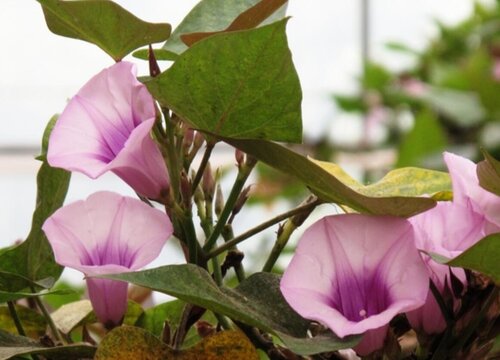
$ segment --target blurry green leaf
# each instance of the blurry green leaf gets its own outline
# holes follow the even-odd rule
[[[256,27],[278,10],[284,6],[288,0],[260,0],[259,2],[245,11],[238,15],[230,25],[226,28],[224,30],[212,32],[196,32],[181,35],[181,39],[186,45],[191,46],[195,43],[207,37],[214,35],[218,33],[251,29]]]
[[[79,301],[85,293],[85,289],[84,286],[71,284],[63,281],[58,281],[52,289],[52,291],[59,290],[69,291],[67,294],[57,294],[51,295],[50,292],[43,296],[42,300],[46,303],[53,309],[57,309],[66,304],[73,302]]]
[[[427,198],[399,196],[383,197],[372,197],[361,194],[352,189],[320,166],[303,156],[275,143],[261,140],[238,140],[223,138],[224,141],[255,157],[265,163],[281,171],[294,176],[301,180],[321,199],[327,202],[332,202],[345,205],[355,210],[365,213],[381,215],[391,215],[405,217],[409,217],[429,209],[436,205],[434,200]]]
[[[364,89],[382,90],[390,84],[393,80],[393,76],[389,70],[379,64],[372,63],[368,63],[365,67],[362,80],[362,84]]]
[[[489,191],[499,196],[500,196],[500,162],[494,158],[485,150],[483,150],[483,154],[486,159],[477,164],[477,173],[479,180],[480,186]]]
[[[295,313],[285,301],[279,289],[279,278],[276,274],[264,273],[256,273],[244,281],[236,289],[218,288],[206,270],[191,264],[185,265],[172,265],[143,271],[101,276],[100,277],[130,282],[142,286],[174,296],[182,300],[226,316],[251,326],[254,326],[277,335],[284,334],[288,335],[281,338],[286,346],[290,341],[290,346],[298,345],[292,340],[306,338],[309,322]],[[332,334],[328,351],[354,346],[358,338],[335,339]],[[322,346],[328,345],[321,341]],[[271,302],[273,306],[269,306]]]
[[[492,278],[497,285],[500,285],[500,233],[488,235],[484,238],[458,256],[452,259],[446,258],[437,254],[430,254],[435,261],[454,267],[460,267],[477,271]]]
[[[63,36],[83,40],[97,45],[114,59],[118,61],[137,48],[150,44],[165,41],[170,36],[171,28],[170,24],[156,24],[144,22],[112,1],[106,0],[76,1],[46,0],[37,0],[42,6],[48,27],[53,33]]]
[[[170,327],[171,333],[175,332],[180,320],[185,303],[179,300],[175,300],[166,302],[145,310],[143,314],[138,319],[135,324],[135,325],[143,328],[155,335],[159,337],[161,334],[164,326],[164,322],[167,321]]]
[[[39,157],[36,159],[43,161],[47,160],[46,159],[46,155],[48,150],[48,145],[51,132],[55,125],[58,118],[58,115],[53,115],[49,121],[44,131],[42,138],[42,144],[41,153]]]
[[[42,226],[46,219],[63,204],[68,189],[71,173],[61,169],[53,168],[44,160],[37,175],[37,194],[36,205],[32,220],[32,227],[26,240],[19,245],[4,252],[0,255],[0,291],[15,292],[32,287],[40,287],[51,288],[62,272],[62,267],[55,262],[51,247],[42,230]],[[44,135],[46,139],[49,135],[50,131],[46,130]],[[46,127],[50,130],[52,119]],[[12,278],[13,273],[18,278]]]
[[[411,48],[405,44],[404,43],[396,42],[386,42],[385,47],[391,50],[395,51],[412,55],[419,55],[419,52],[416,50]]]
[[[44,335],[46,331],[47,324],[44,317],[37,312],[23,306],[15,305],[16,312],[27,336],[33,338],[38,338]],[[0,306],[0,329],[9,332],[13,334],[17,334],[17,329],[7,306]]]
[[[342,110],[348,112],[362,112],[366,110],[366,106],[363,100],[363,99],[358,96],[357,96],[334,95],[334,99],[338,107]]]
[[[187,51],[167,70],[160,75],[145,82],[149,90],[160,103],[171,109],[194,128],[231,138],[259,138],[293,142],[300,142],[302,138],[301,109],[301,90],[299,80],[292,61],[285,33],[286,19],[257,29],[215,35],[197,43]]]
[[[485,112],[483,107],[476,93],[435,87],[429,87],[427,91],[421,96],[421,99],[442,114],[459,126],[467,128],[475,126],[479,124],[484,120]]]
[[[405,135],[399,147],[398,156],[396,167],[413,166],[421,166],[425,165],[425,159],[436,154],[440,153],[445,150],[447,142],[446,136],[436,116],[430,111],[423,110],[416,115],[413,129]]]
[[[131,326],[135,324],[144,312],[140,304],[130,300],[128,300],[128,303],[127,310],[124,316],[123,323],[123,324],[127,325],[131,325]]]
[[[51,316],[55,324],[60,331],[65,334],[69,334],[73,329],[86,323],[90,323],[96,321],[95,315],[93,313],[92,306],[89,300],[81,300],[79,301],[73,302],[62,306],[51,314]]]
[[[237,1],[227,0],[201,0],[189,13],[175,30],[165,44],[164,49],[177,54],[180,54],[189,48],[181,41],[180,36],[183,34],[198,32],[206,32],[219,31],[227,28],[236,17],[259,2],[259,0],[241,0]],[[271,23],[284,17],[286,10],[285,6],[268,18],[268,20],[263,22],[263,25]]]
[[[157,61],[158,60],[175,61],[178,57],[178,55],[172,52],[162,49],[153,49],[154,54]],[[149,53],[148,49],[141,49],[132,53],[132,56],[143,60],[149,60]]]
[[[36,354],[40,354],[50,358],[57,358],[66,360],[88,358],[92,358],[95,352],[95,347],[82,344],[76,344],[54,347],[48,347],[36,341],[26,337],[17,336],[0,329],[0,360],[7,360],[17,355]]]

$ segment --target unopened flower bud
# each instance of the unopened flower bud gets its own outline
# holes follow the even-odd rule
[[[245,158],[245,154],[240,150],[239,149],[235,149],[235,157],[237,164],[238,168],[240,168],[244,162]]]
[[[186,127],[184,131],[183,144],[184,153],[186,153],[187,154],[190,148],[193,143],[194,139],[194,131],[192,128]]]
[[[202,187],[205,197],[209,202],[213,199],[215,191],[215,182],[214,177],[213,177],[211,168],[210,163],[208,163],[204,171],[202,181]]]
[[[191,202],[192,188],[191,183],[188,178],[184,170],[181,174],[180,181],[180,185],[182,198],[185,206],[188,210],[191,206]]]
[[[216,190],[215,207],[215,212],[218,217],[221,215],[224,207],[224,200],[223,195],[220,184],[217,184]]]

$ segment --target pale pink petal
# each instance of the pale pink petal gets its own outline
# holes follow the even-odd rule
[[[360,342],[353,348],[358,355],[363,356],[368,355],[374,351],[374,349],[379,349],[383,348],[389,326],[388,324],[376,329],[366,331],[363,336]]]
[[[428,276],[424,265],[415,247],[412,228],[409,222],[403,219],[391,217],[380,217],[350,214],[327,217],[317,222],[306,231],[300,241],[295,254],[281,281],[281,290],[288,303],[303,317],[320,322],[328,327],[340,337],[355,334],[360,334],[385,327],[396,314],[417,308],[423,304],[428,291]],[[385,337],[378,336],[385,333],[381,330],[372,333],[372,337],[364,344],[382,344]],[[369,349],[363,345],[361,351],[373,351],[377,348]]]
[[[464,204],[469,201],[476,212],[485,216],[488,221],[500,226],[500,197],[482,188],[479,184],[479,180],[477,174],[477,166],[472,161],[457,155],[445,151],[444,158],[452,179],[453,193],[453,203]]]

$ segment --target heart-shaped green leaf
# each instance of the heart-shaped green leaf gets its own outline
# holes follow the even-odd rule
[[[145,81],[146,85],[155,98],[163,105],[171,109],[194,128],[229,138],[248,139],[264,139],[293,142],[300,142],[302,137],[301,110],[301,90],[299,80],[293,64],[285,33],[286,19],[272,24],[255,29],[214,35],[199,42],[182,54],[170,68],[158,76]]]

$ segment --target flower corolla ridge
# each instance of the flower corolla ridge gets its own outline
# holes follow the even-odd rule
[[[154,199],[160,199],[162,192],[169,187],[169,179],[164,160],[159,149],[150,134],[155,121],[156,113],[154,101],[147,88],[136,79],[136,68],[134,64],[122,61],[100,72],[87,82],[69,102],[57,121],[49,140],[47,159],[51,166],[63,168],[67,170],[80,172],[94,179],[108,171],[112,171],[126,182],[139,194]]]
[[[414,235],[412,225],[406,219],[384,216],[371,216],[356,214],[345,214],[325,217],[308,228],[300,240],[296,252],[282,278],[280,286],[283,295],[292,308],[305,318],[316,321],[328,327],[339,337],[363,333],[362,341],[353,349],[361,356],[367,355],[383,347],[391,319],[397,314],[418,308],[423,305],[428,291],[429,278],[424,264],[414,244]]]
[[[460,303],[451,289],[452,276],[459,280],[462,284],[466,285],[466,276],[464,270],[460,268],[452,268],[434,261],[429,254],[434,253],[450,258],[454,258],[472,246],[484,237],[500,230],[496,224],[491,221],[500,221],[500,198],[493,194],[481,188],[476,173],[476,165],[468,159],[449,153],[445,153],[444,158],[451,176],[453,191],[453,202],[439,202],[434,208],[408,219],[415,227],[415,240],[417,248],[424,251],[421,255],[427,267],[431,279],[442,296],[450,296],[455,310]],[[411,326],[420,333],[433,334],[440,333],[446,329],[446,322],[441,310],[430,289],[424,306],[406,314]]]
[[[47,219],[42,227],[53,249],[56,261],[61,265],[81,271],[87,276],[93,276],[138,270],[148,264],[158,256],[167,239],[171,236],[173,229],[169,217],[159,210],[155,209],[136,199],[109,192],[97,192],[87,198],[62,207]],[[88,277],[87,282],[89,297],[98,320],[110,328],[120,324],[127,308],[127,283],[113,280],[92,278]]]

